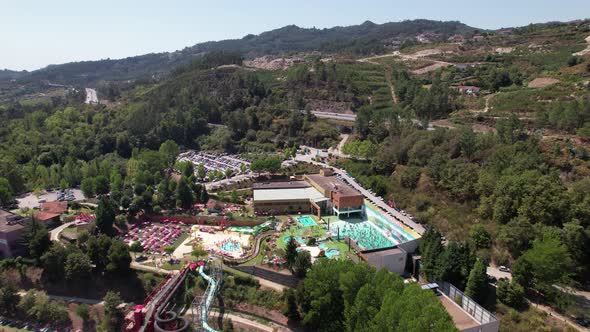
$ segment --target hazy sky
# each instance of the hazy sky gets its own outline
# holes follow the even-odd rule
[[[319,28],[357,24],[370,20],[376,23],[421,18],[440,20],[458,20],[472,26],[484,28],[496,28],[525,25],[532,22],[581,19],[590,16],[590,0],[506,0],[484,1],[429,0],[364,0],[360,1],[338,0],[308,0],[288,1],[254,0],[242,1],[216,0],[212,1],[190,0],[144,0],[140,1],[130,0],[0,0],[0,68],[33,70],[47,65],[74,61],[124,57],[153,52],[172,51],[204,41],[237,38],[249,33],[255,34],[289,24]]]

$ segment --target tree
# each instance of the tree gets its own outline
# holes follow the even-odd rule
[[[293,269],[296,276],[300,278],[304,278],[308,270],[312,265],[311,258],[311,254],[307,251],[302,251],[298,253],[294,263],[293,264]]]
[[[435,277],[437,279],[449,282],[459,288],[463,289],[474,263],[475,258],[471,253],[469,247],[461,243],[454,242],[450,242],[438,258],[436,262],[436,268]]]
[[[523,287],[513,280],[509,281],[505,279],[501,279],[498,283],[496,290],[496,294],[499,301],[514,308],[521,308],[524,304],[525,293]]]
[[[412,189],[416,187],[419,180],[421,173],[421,169],[418,167],[412,166],[404,170],[401,175],[400,180],[401,185],[406,188]]]
[[[422,238],[420,245],[420,251],[422,256],[421,265],[421,274],[427,277],[427,279],[435,276],[437,269],[437,265],[438,259],[440,255],[444,250],[442,243],[442,236],[433,226],[427,227],[427,229]]]
[[[528,263],[528,267],[532,278],[532,287],[538,290],[547,290],[552,288],[554,284],[563,285],[571,285],[571,277],[572,261],[567,249],[554,234],[546,233],[543,239],[533,241],[533,247],[525,252],[517,261],[515,265]]]
[[[108,258],[109,262],[106,268],[108,272],[115,273],[120,275],[124,275],[129,272],[131,261],[132,260],[129,253],[129,247],[122,241],[117,239],[112,241],[108,253]]]
[[[108,178],[104,176],[100,175],[94,179],[94,185],[95,193],[98,195],[105,195],[109,193],[110,191],[110,186]]]
[[[199,163],[197,167],[197,177],[200,179],[204,179],[206,176],[206,170],[203,164],[201,163]]]
[[[111,247],[112,242],[111,238],[104,234],[101,234],[97,237],[92,237],[87,241],[86,248],[86,252],[87,254],[95,265],[97,270],[100,271],[104,270],[109,263],[108,254]]]
[[[9,181],[6,178],[0,177],[0,206],[5,206],[11,203],[14,199],[12,191],[10,185]]]
[[[169,256],[171,256],[174,251],[175,251],[175,247],[171,245],[167,246],[166,245],[163,249],[165,253]]]
[[[181,161],[176,164],[176,167],[180,172],[182,176],[187,177],[194,175],[194,166],[192,162],[188,161]]]
[[[206,204],[209,200],[209,195],[207,191],[205,186],[202,186],[200,193],[200,195],[198,201],[201,203]]]
[[[20,297],[18,294],[18,288],[13,283],[9,282],[3,282],[3,286],[0,289],[0,311],[4,314],[12,314],[15,312],[16,306],[20,299]]]
[[[295,237],[290,237],[288,242],[287,243],[285,253],[286,266],[292,269],[293,267],[298,254],[297,249],[297,243],[294,238]]]
[[[296,300],[296,295],[293,289],[288,288],[283,292],[283,296],[285,304],[285,309],[284,313],[288,318],[290,322],[296,322],[300,320],[300,316]]]
[[[41,256],[41,261],[43,265],[44,271],[47,275],[49,279],[55,281],[62,277],[65,273],[64,268],[68,252],[64,246],[60,244],[53,244],[49,250]]]
[[[85,254],[81,252],[75,252],[68,255],[65,261],[64,271],[66,279],[72,281],[81,282],[88,278],[91,274],[92,268],[92,263],[89,257]]]
[[[89,198],[94,197],[95,193],[95,183],[94,178],[84,178],[81,183],[81,189],[84,195],[84,196]]]
[[[189,186],[185,177],[181,177],[178,183],[176,190],[176,198],[177,206],[187,209],[193,205],[195,201],[192,191]]]
[[[236,189],[234,189],[236,188],[232,189],[230,196],[231,197],[230,199],[232,203],[236,203],[240,200],[239,199]]]
[[[465,294],[470,297],[477,302],[480,303],[484,301],[487,295],[488,286],[487,279],[487,269],[485,265],[482,260],[478,259],[475,263],[473,267],[470,272],[466,287]]]
[[[144,248],[143,247],[139,241],[135,241],[130,245],[129,249],[131,252],[140,253],[138,252],[143,252]]]
[[[113,234],[113,225],[115,221],[116,215],[115,207],[113,205],[111,201],[108,197],[102,197],[99,202],[98,206],[95,213],[95,222],[98,232],[104,234],[109,235]]]
[[[171,140],[167,140],[161,144],[159,149],[160,155],[161,153],[164,157],[169,166],[173,165],[177,155],[178,155],[179,149],[178,144],[175,142]]]
[[[104,303],[104,307],[105,315],[104,321],[108,331],[118,331],[121,320],[121,313],[118,308],[123,302],[118,292],[108,291],[103,299]]]
[[[25,226],[24,233],[23,237],[28,249],[30,256],[38,261],[41,257],[50,247],[51,243],[47,229],[42,223],[38,221],[33,217],[32,221]]]
[[[233,172],[232,169],[228,168],[226,170],[225,168],[224,174],[227,179],[229,179],[231,176]]]
[[[90,317],[89,310],[89,308],[87,304],[81,304],[77,306],[75,311],[78,316],[82,319],[83,325],[87,324],[88,321]]]
[[[473,245],[474,249],[483,249],[491,247],[492,243],[491,235],[487,231],[483,225],[478,223],[473,225],[470,229],[469,236],[469,242]]]

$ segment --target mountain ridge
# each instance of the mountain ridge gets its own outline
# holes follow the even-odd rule
[[[329,53],[340,52],[363,55],[383,53],[386,49],[384,44],[393,40],[405,40],[424,32],[440,33],[442,38],[455,34],[468,34],[480,29],[474,28],[457,21],[437,21],[422,19],[377,24],[367,20],[360,25],[340,26],[320,29],[314,28],[303,28],[296,25],[288,25],[261,33],[257,35],[248,34],[241,38],[202,42],[176,51],[143,54],[124,58],[81,61],[50,65],[33,71],[25,71],[18,74],[0,76],[0,82],[8,77],[18,80],[22,83],[49,81],[53,83],[73,85],[91,85],[101,80],[115,80],[156,79],[178,66],[185,64],[205,53],[214,51],[237,52],[248,58],[269,54],[273,55],[317,51]]]

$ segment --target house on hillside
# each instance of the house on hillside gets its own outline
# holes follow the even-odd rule
[[[476,95],[480,93],[480,88],[475,86],[466,86],[460,85],[462,86],[455,86],[454,88],[458,90],[461,93],[469,95]]]
[[[476,42],[481,42],[485,40],[486,39],[485,36],[481,35],[476,35],[472,37],[472,40]]]

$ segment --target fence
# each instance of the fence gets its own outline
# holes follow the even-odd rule
[[[476,320],[480,325],[476,327],[470,328],[462,331],[477,332],[498,332],[500,321],[491,313],[476,302],[467,296],[457,288],[448,282],[434,280],[433,282],[437,283],[439,287],[439,290],[456,303],[466,312]]]
[[[193,225],[197,224],[200,225],[218,225],[226,217],[218,216],[171,216],[149,215],[145,215],[142,217],[153,222],[162,222],[166,220],[173,220],[177,222],[182,222],[186,224]],[[264,220],[258,220],[254,221],[246,220],[232,220],[226,218],[224,222],[227,226],[249,226],[253,227],[261,224],[265,222]]]

